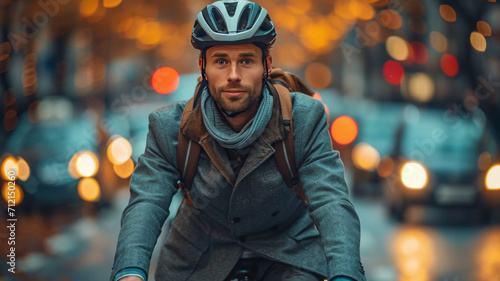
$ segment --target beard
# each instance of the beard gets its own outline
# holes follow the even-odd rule
[[[237,83],[233,83],[217,88],[213,86],[209,85],[209,90],[213,98],[218,106],[224,111],[228,113],[232,113],[243,112],[247,110],[252,104],[259,101],[261,96],[262,84],[254,88],[250,86],[245,86],[241,84]],[[228,90],[237,91],[242,91],[246,92],[243,95],[234,97],[228,96],[223,94],[224,91],[230,91]]]

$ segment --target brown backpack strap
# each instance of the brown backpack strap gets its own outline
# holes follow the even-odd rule
[[[299,196],[307,203],[306,197],[302,188],[302,183],[299,176],[295,161],[295,152],[293,136],[292,111],[292,104],[290,92],[287,88],[279,84],[272,85],[267,83],[273,94],[277,94],[279,97],[280,104],[283,123],[286,131],[286,136],[284,140],[273,144],[273,148],[275,149],[275,157],[278,168],[288,186],[298,193]]]
[[[180,174],[180,178],[178,182],[179,187],[182,191],[188,205],[192,205],[192,200],[189,194],[191,187],[193,178],[197,168],[199,156],[201,151],[201,147],[198,143],[187,137],[179,130],[178,137],[177,160],[178,170]],[[194,103],[198,95],[189,100],[184,109],[181,120],[180,129],[186,123],[194,108]],[[197,93],[200,86],[198,84]]]

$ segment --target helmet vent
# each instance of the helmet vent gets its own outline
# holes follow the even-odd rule
[[[233,17],[235,13],[236,8],[238,3],[236,2],[232,3],[224,3],[224,4],[229,15],[229,16]]]
[[[243,31],[249,28],[251,26],[247,26],[249,25],[250,10],[250,6],[246,6],[242,12],[239,20],[238,27],[238,31]]]
[[[217,8],[213,8],[211,11],[212,13],[212,17],[218,31],[221,32],[226,32],[228,31],[224,18],[221,13]]]

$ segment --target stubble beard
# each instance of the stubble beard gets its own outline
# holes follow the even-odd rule
[[[247,110],[253,103],[259,101],[262,88],[262,85],[254,88],[248,86],[244,86],[240,84],[228,84],[228,85],[220,87],[217,89],[213,86],[209,85],[209,89],[210,93],[217,93],[214,95],[212,94],[212,96],[219,107],[228,113],[239,112],[243,112]],[[239,97],[241,96],[233,97],[223,96],[222,92],[229,89],[237,89],[245,91],[247,93],[245,97]]]

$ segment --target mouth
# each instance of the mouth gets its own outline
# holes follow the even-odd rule
[[[239,96],[245,93],[246,93],[246,91],[240,90],[226,90],[222,92],[229,96],[234,97]]]

